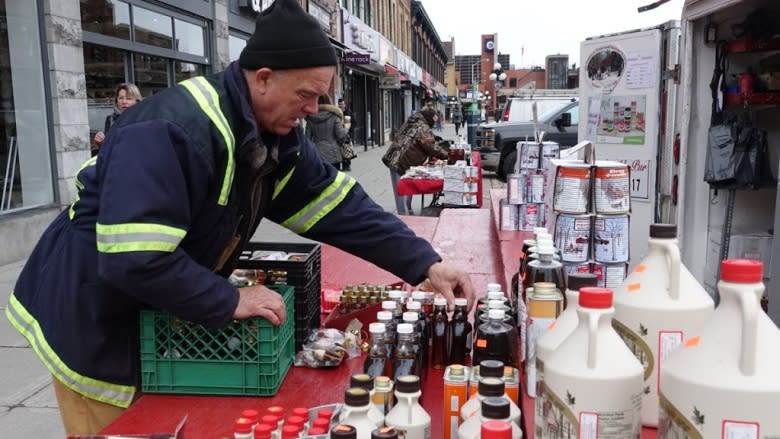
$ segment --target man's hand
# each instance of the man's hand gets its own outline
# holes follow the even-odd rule
[[[233,316],[234,319],[245,319],[257,316],[265,318],[274,325],[281,325],[286,320],[286,309],[281,295],[269,289],[262,285],[257,285],[251,287],[239,288],[239,301]]]
[[[453,303],[456,296],[468,299],[468,312],[473,307],[475,299],[475,292],[470,277],[467,273],[444,264],[439,261],[430,266],[427,272],[427,275],[434,290],[444,296],[448,302],[448,307],[450,310],[454,309]]]

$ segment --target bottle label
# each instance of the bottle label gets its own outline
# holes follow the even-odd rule
[[[536,343],[539,338],[547,332],[550,324],[556,320],[553,318],[529,318],[527,338],[526,371],[527,382],[526,389],[530,397],[536,397],[536,383],[538,379],[536,367],[537,363],[536,358]]]
[[[639,322],[638,330],[641,334],[641,336],[625,325],[617,320],[613,318],[612,326],[631,351],[641,363],[644,369],[644,380],[646,381],[652,374],[655,366],[655,359],[650,347],[643,338],[647,336],[647,328]]]
[[[683,331],[667,331],[661,330],[658,335],[658,360],[657,385],[656,389],[660,392],[660,380],[662,368],[665,361],[671,353],[678,349],[682,345],[684,337]]]
[[[565,401],[544,383],[541,383],[541,394],[536,397],[542,399],[541,404],[542,410],[537,412],[535,420],[535,437],[543,438],[552,437],[564,437],[596,439],[615,439],[638,438],[641,430],[640,420],[641,400],[641,393],[637,393],[631,396],[630,405],[623,410],[602,411],[584,410],[575,415],[577,408],[576,397],[567,392]]]
[[[759,439],[760,424],[756,422],[752,422],[729,420],[723,420],[721,439]]]
[[[674,438],[703,439],[702,431],[693,424],[689,418],[668,401],[663,394],[659,394],[659,411],[658,434],[658,438]],[[702,417],[694,407],[695,412],[692,417],[699,425],[703,426],[703,419],[701,423],[698,422]]]

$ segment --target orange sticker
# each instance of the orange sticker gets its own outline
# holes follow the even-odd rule
[[[557,320],[553,320],[549,325],[547,329],[549,330],[553,330],[556,326],[556,324]]]
[[[627,285],[627,288],[629,292],[634,292],[638,291],[641,287],[640,283],[632,283]]]
[[[645,264],[640,264],[635,268],[635,272],[639,273],[643,273],[646,269],[647,268]]]
[[[700,341],[700,336],[696,336],[689,339],[685,342],[685,347],[687,348],[694,347],[698,346],[701,340]]]
[[[485,339],[477,339],[476,343],[477,347],[484,348],[487,346],[487,340]]]

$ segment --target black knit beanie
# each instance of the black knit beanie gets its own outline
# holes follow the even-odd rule
[[[327,36],[316,19],[302,9],[298,0],[275,0],[273,4],[261,12],[257,17],[255,30],[241,54],[239,60],[240,67],[251,70],[263,68],[280,69],[292,69],[335,65],[339,62],[336,53]]]

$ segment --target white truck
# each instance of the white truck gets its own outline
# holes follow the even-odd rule
[[[768,294],[768,312],[776,324],[780,325],[780,288],[772,288],[771,279],[780,279],[780,262],[771,263],[780,256],[780,240],[773,240],[774,230],[780,230],[780,193],[776,185],[780,155],[780,0],[685,0],[680,21],[668,22],[656,27],[590,38],[581,44],[579,140],[593,140],[598,159],[623,161],[632,165],[631,261],[634,265],[645,256],[649,223],[657,222],[676,223],[684,264],[715,298],[720,261],[726,258],[749,258],[763,260]],[[757,170],[760,164],[768,168],[767,175],[753,187],[721,185],[717,188],[704,181],[713,102],[711,83],[716,65],[722,66],[723,76],[716,86],[718,107],[752,122],[753,127],[765,130],[768,147],[766,153],[754,153],[749,164]]]

